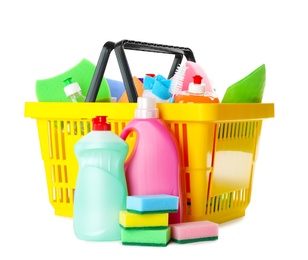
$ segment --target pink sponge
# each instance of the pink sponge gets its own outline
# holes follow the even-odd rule
[[[208,221],[204,221],[186,222],[173,224],[168,225],[171,227],[171,240],[181,244],[202,241],[217,240],[218,238],[218,224],[213,222]]]

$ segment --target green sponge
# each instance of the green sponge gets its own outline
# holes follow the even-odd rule
[[[239,81],[228,87],[221,102],[222,103],[261,103],[262,101],[266,78],[266,74],[265,65],[263,64],[255,70],[245,77]]]
[[[125,229],[121,228],[121,236],[122,244],[125,245],[129,245],[150,246],[154,246],[163,247],[167,246],[171,238],[171,227],[167,227],[163,229],[153,229],[149,230],[137,229]]]
[[[86,59],[82,59],[77,65],[59,75],[50,78],[44,79],[40,79],[36,81],[36,94],[38,101],[45,102],[70,102],[66,95],[64,91],[65,84],[64,80],[71,77],[73,82],[77,82],[80,86],[83,95],[86,96],[95,70],[95,65]],[[109,86],[107,80],[103,77],[100,87],[96,100],[98,102],[107,102],[111,101],[110,92]]]

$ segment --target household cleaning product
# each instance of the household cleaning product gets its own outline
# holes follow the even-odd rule
[[[78,162],[79,167],[75,192],[73,214],[73,223],[75,235],[81,240],[94,241],[112,241],[121,239],[121,232],[119,224],[119,211],[126,209],[127,186],[125,181],[124,164],[125,159],[128,153],[128,144],[111,130],[110,124],[106,123],[106,116],[98,116],[92,120],[93,122],[92,131],[83,137],[75,144],[74,149]]]
[[[181,168],[181,160],[179,146],[175,137],[164,121],[159,116],[159,112],[156,106],[155,98],[147,97],[138,97],[137,104],[137,108],[135,111],[135,116],[126,126],[120,135],[125,140],[133,131],[136,135],[136,139],[134,146],[125,163],[125,171],[129,195],[144,195],[163,194],[179,196],[179,183]],[[181,222],[181,218],[180,199],[179,200],[179,208],[178,212],[169,214],[169,223],[175,223]]]
[[[189,83],[188,90],[180,92],[179,94],[175,96],[174,102],[177,103],[218,103],[220,102],[216,94],[211,92],[206,92],[206,87],[205,83],[201,82],[202,78],[200,75],[195,75],[193,78],[193,82]]]

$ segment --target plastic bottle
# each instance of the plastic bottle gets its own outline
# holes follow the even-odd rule
[[[190,83],[187,91],[183,91],[176,95],[174,101],[176,103],[218,103],[220,102],[216,94],[214,93],[207,93],[205,84],[201,82],[202,78],[200,75],[195,75],[193,78],[193,82]]]
[[[155,98],[143,97],[138,97],[137,104],[137,108],[135,111],[135,116],[126,126],[120,135],[125,141],[132,131],[136,133],[136,139],[134,146],[125,163],[126,178],[129,195],[169,194],[170,195],[179,196],[180,203],[179,188],[179,182],[181,167],[181,162],[178,143],[173,134],[163,120],[159,118],[158,110],[156,106]],[[169,223],[177,223],[182,221],[180,206],[178,212],[174,213],[169,213]]]
[[[66,79],[65,78],[64,82],[66,85],[64,89],[66,96],[73,102],[83,102],[87,99],[86,98],[82,93],[81,88],[77,82],[72,83],[72,78],[70,77]]]
[[[82,93],[80,85],[76,82],[72,82],[72,78],[70,77],[66,79],[65,78],[64,82],[66,85],[64,88],[64,92],[71,102],[85,102],[86,98]],[[82,122],[80,122],[80,129],[81,135],[84,135],[84,123]],[[78,125],[75,121],[74,126],[74,134],[77,135],[78,133],[78,129],[77,131]],[[88,129],[90,129],[90,123],[88,123]]]
[[[124,170],[124,162],[128,152],[128,144],[122,139],[110,130],[110,124],[106,123],[106,116],[98,116],[92,120],[93,124],[93,130],[83,137],[75,144],[74,149],[78,162],[79,169],[75,192],[73,220],[75,234],[80,240],[95,241],[112,241],[121,239],[121,235],[119,223],[119,212],[126,209],[127,188]]]

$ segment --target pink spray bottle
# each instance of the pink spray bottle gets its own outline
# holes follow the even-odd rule
[[[159,112],[156,106],[156,102],[154,98],[146,97],[138,97],[137,108],[135,111],[135,118],[131,120],[119,136],[125,140],[131,132],[136,132],[136,140],[133,149],[125,163],[125,172],[128,191],[128,195],[141,195],[164,194],[179,196],[179,207],[178,212],[173,213],[169,213],[169,223],[178,223],[182,221],[181,211],[180,207],[181,203],[179,184],[181,165],[181,160],[178,143],[173,134],[163,120],[159,118]]]

